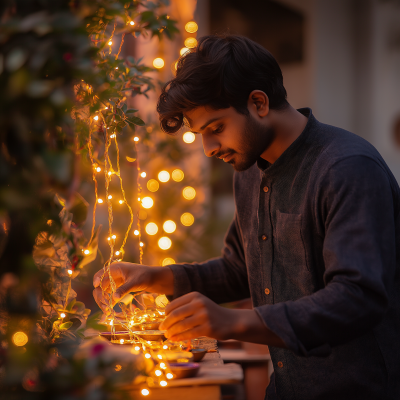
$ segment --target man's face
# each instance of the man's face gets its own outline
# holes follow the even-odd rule
[[[251,167],[257,160],[264,151],[271,143],[274,137],[272,129],[264,125],[255,118],[251,113],[247,116],[239,113],[232,107],[226,109],[214,110],[204,107],[199,107],[188,112],[184,115],[191,125],[192,132],[202,134],[203,145],[206,156],[210,157],[214,156],[222,159],[233,166],[236,171],[243,171]]]

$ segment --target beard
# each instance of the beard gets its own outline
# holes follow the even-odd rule
[[[257,160],[261,155],[271,144],[275,136],[274,130],[271,128],[267,128],[257,121],[249,114],[246,119],[246,121],[243,135],[238,147],[238,150],[229,149],[223,153],[225,154],[232,153],[233,155],[231,159],[227,163],[231,164],[236,172],[244,171],[250,168]]]

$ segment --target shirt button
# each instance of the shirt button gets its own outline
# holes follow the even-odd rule
[[[270,294],[270,291],[267,287],[265,290],[265,294],[268,295]]]
[[[264,192],[268,192],[269,190],[269,189],[266,185],[263,189]]]
[[[279,361],[277,364],[279,368],[282,368],[283,366],[283,362]]]
[[[262,237],[262,241],[263,239],[264,241],[268,239],[268,236],[267,235],[263,235]]]

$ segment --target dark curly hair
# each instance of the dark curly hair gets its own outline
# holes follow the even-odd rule
[[[263,47],[248,38],[236,35],[209,35],[201,38],[196,47],[187,52],[178,60],[176,76],[165,85],[159,98],[157,106],[162,130],[171,134],[177,132],[184,123],[184,112],[191,110],[200,106],[207,106],[217,110],[232,106],[241,114],[248,115],[247,103],[249,94],[254,90],[263,90],[269,98],[269,105],[271,109],[284,109],[288,104],[286,91],[283,85],[283,79],[281,70],[275,58]]]

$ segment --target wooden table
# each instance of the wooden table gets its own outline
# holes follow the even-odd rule
[[[243,378],[243,371],[240,365],[234,363],[224,364],[218,351],[217,352],[207,353],[200,363],[200,369],[196,377],[190,378],[169,380],[167,388],[150,388],[150,394],[145,397],[141,395],[139,389],[133,387],[129,389],[133,398],[140,398],[152,400],[221,400],[221,394],[220,385],[237,384],[242,382]],[[216,342],[214,339],[202,338],[199,344],[202,348],[211,349],[216,347]]]

